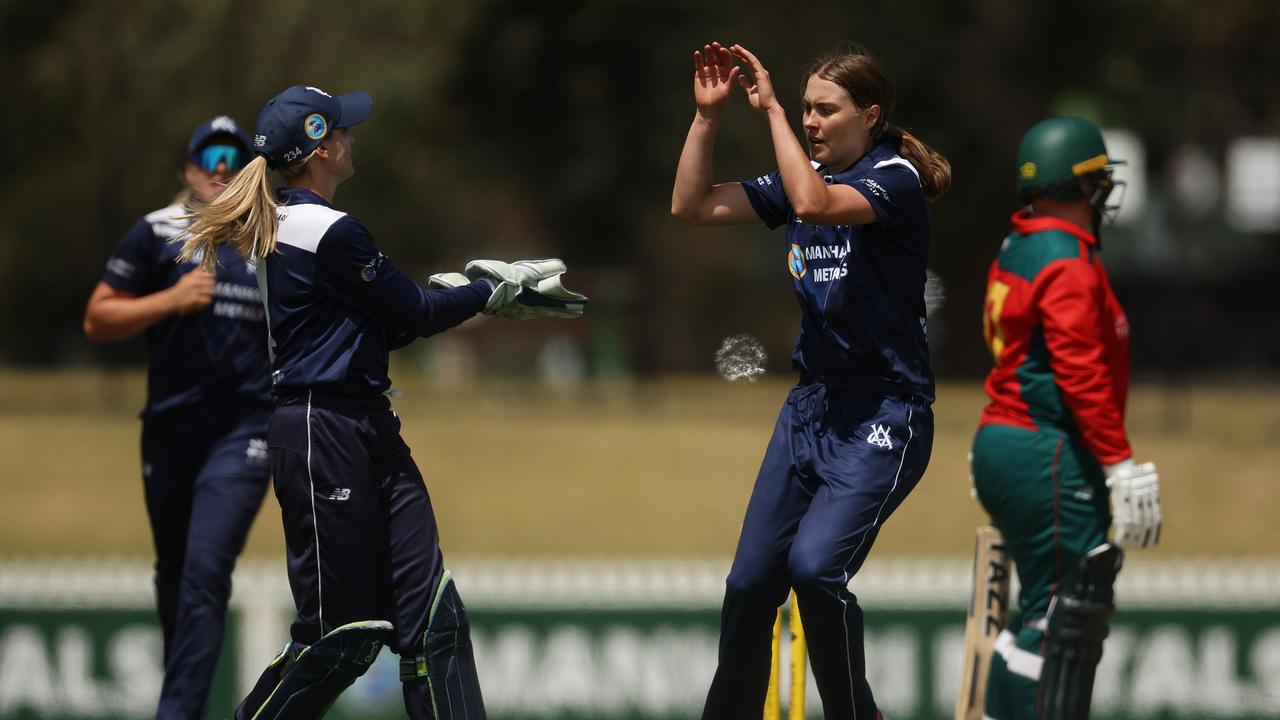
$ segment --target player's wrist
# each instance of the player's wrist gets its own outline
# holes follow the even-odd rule
[[[159,308],[163,315],[179,315],[182,311],[182,305],[179,292],[176,285],[160,291],[155,294],[159,301]]]
[[[714,127],[718,126],[723,110],[723,106],[711,108],[698,107],[695,114],[694,123],[699,124],[715,128]]]
[[[1107,478],[1112,478],[1124,474],[1131,474],[1135,464],[1132,456],[1123,460],[1117,462],[1104,465],[1104,473]]]

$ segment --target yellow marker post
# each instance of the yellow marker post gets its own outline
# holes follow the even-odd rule
[[[790,598],[789,623],[790,641],[790,664],[787,720],[805,720],[805,700],[807,676],[807,647],[797,598],[793,592]],[[782,659],[782,632],[783,610],[779,607],[773,629],[771,667],[763,720],[782,720],[782,697],[780,672]]]
[[[807,651],[806,641],[797,598],[793,592],[791,598],[790,624],[791,636],[791,652],[790,693],[788,701],[788,720],[805,720],[805,707]]]
[[[764,711],[764,720],[781,720],[780,677],[782,610],[779,609],[774,623],[772,641],[772,658],[769,682]]]

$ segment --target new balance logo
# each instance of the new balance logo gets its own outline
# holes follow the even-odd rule
[[[872,424],[871,431],[867,438],[867,443],[887,449],[892,449],[893,445],[889,426],[885,425],[878,425]]]
[[[351,490],[346,488],[339,488],[332,491],[328,498],[329,500],[340,501],[346,501],[350,498]]]

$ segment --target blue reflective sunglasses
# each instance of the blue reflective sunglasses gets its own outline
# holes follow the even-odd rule
[[[207,172],[215,172],[220,163],[225,163],[227,170],[234,172],[239,170],[241,166],[241,151],[239,147],[228,145],[211,145],[200,150],[198,157],[198,165]]]

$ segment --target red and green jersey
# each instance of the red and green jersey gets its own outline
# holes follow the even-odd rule
[[[1075,225],[1057,218],[1037,217],[1023,210],[1012,217],[1012,230],[989,270],[983,320],[984,336],[996,362],[984,385],[991,400],[982,413],[981,425],[1009,425],[1034,430],[1049,426],[1079,435],[1090,452],[1103,464],[1118,462],[1132,456],[1123,424],[1128,385],[1128,320],[1110,286],[1094,236]]]

